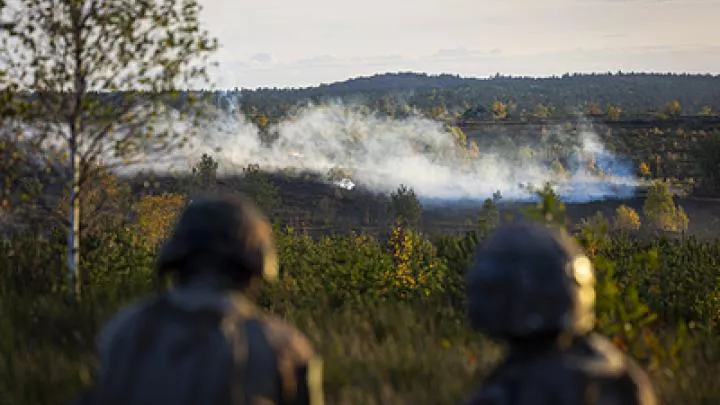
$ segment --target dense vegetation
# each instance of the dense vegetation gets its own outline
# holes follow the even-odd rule
[[[359,103],[393,116],[402,116],[413,110],[418,110],[434,118],[449,117],[473,118],[479,116],[507,118],[559,116],[581,112],[586,114],[616,116],[645,114],[674,115],[711,115],[720,109],[720,77],[708,75],[649,74],[645,73],[570,74],[559,77],[541,78],[496,76],[488,79],[464,78],[454,75],[431,75],[407,72],[381,74],[370,77],[355,78],[341,82],[300,89],[236,89],[217,98],[218,103],[238,95],[240,108],[248,115],[262,114],[273,119],[280,119],[293,111],[297,105],[341,100],[346,102]]]
[[[473,231],[458,235],[421,232],[422,207],[411,188],[401,187],[387,199],[394,221],[377,236],[354,232],[313,237],[279,222],[275,226],[283,272],[279,284],[264,286],[257,299],[266,308],[297,324],[316,344],[326,360],[325,385],[329,403],[348,404],[388,403],[409,404],[456,404],[475,387],[503,350],[470,330],[465,319],[462,275],[475,246],[498,222],[511,219],[499,213],[500,196],[486,202],[477,215]],[[191,194],[217,185],[217,165],[208,156],[197,164],[194,177],[177,183],[169,193],[156,184],[139,184],[107,174],[96,183],[106,194],[90,193],[86,203],[82,243],[83,295],[79,301],[68,297],[64,258],[67,253],[62,227],[26,219],[24,228],[7,235],[0,246],[0,291],[1,323],[0,402],[23,405],[57,403],[68,399],[91,382],[95,364],[94,345],[98,329],[120,306],[156,289],[152,268],[154,250]],[[715,404],[720,395],[714,380],[720,361],[718,326],[720,320],[719,241],[702,241],[673,232],[687,227],[687,217],[673,202],[665,185],[659,183],[649,191],[642,213],[621,205],[612,219],[596,215],[579,222],[576,235],[592,256],[598,268],[598,330],[610,336],[616,344],[643,363],[651,373],[665,404]],[[281,212],[283,205],[272,179],[255,167],[248,167],[241,183],[224,186],[243,190],[270,212]],[[521,212],[530,218],[571,224],[564,205],[547,189],[536,191],[542,198],[537,206],[528,206]]]
[[[489,119],[501,121],[539,119],[581,114],[612,119],[630,119],[640,116],[655,117],[664,119],[681,116],[717,116],[720,108],[720,76],[713,75],[635,73],[567,74],[560,77],[514,77],[468,78],[445,74],[435,76],[421,73],[401,72],[354,78],[345,81],[304,88],[273,88],[182,91],[162,92],[162,98],[174,107],[179,108],[200,97],[209,97],[216,106],[227,109],[237,108],[261,127],[281,121],[307,105],[339,102],[365,106],[376,112],[400,118],[417,112],[436,119],[453,120]],[[128,95],[141,99],[157,98],[157,94],[141,91],[100,93],[88,91],[88,98],[120,108]],[[37,96],[27,95],[32,101]]]

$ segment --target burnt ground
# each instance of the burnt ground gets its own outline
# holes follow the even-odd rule
[[[349,191],[311,179],[299,179],[275,176],[272,181],[278,189],[281,205],[268,214],[280,222],[316,234],[339,232],[362,231],[374,234],[385,233],[392,220],[389,197],[358,188]],[[423,211],[422,230],[430,234],[455,234],[464,232],[475,228],[481,203],[463,203],[425,206]],[[690,221],[688,233],[704,239],[720,237],[720,199],[714,199],[687,197],[676,197],[676,201],[688,214]],[[591,217],[599,212],[611,219],[617,207],[623,204],[633,208],[641,214],[644,200],[640,191],[636,197],[627,199],[616,199],[583,203],[566,203],[566,212],[572,222],[577,223],[583,218]],[[530,203],[515,203],[507,202],[499,204],[501,212],[515,212]],[[244,190],[239,179],[238,186],[230,186],[234,189]]]
[[[317,182],[283,178],[276,176],[274,182],[278,188],[283,203],[282,208],[273,214],[281,222],[294,225],[314,233],[341,232],[360,230],[372,233],[384,232],[391,220],[388,197],[376,194],[360,189],[348,191]],[[685,117],[661,120],[651,117],[617,121],[598,119],[590,120],[591,127],[597,132],[605,143],[622,156],[632,156],[634,164],[651,158],[643,155],[658,150],[670,150],[686,155],[687,164],[663,168],[664,178],[684,179],[698,176],[691,140],[676,135],[676,130],[713,132],[720,129],[720,117]],[[468,122],[460,124],[470,140],[475,140],[484,148],[511,134],[514,141],[531,144],[547,128],[568,123],[564,120],[557,122]],[[426,205],[423,214],[422,229],[428,233],[459,233],[475,228],[477,216],[481,204],[467,204]],[[688,214],[690,221],[688,233],[703,238],[720,237],[720,198],[698,198],[681,194],[675,200]],[[576,223],[599,212],[611,219],[617,207],[624,203],[641,213],[644,200],[643,194],[639,191],[636,197],[621,200],[613,199],[583,203],[566,203],[566,211],[571,221]],[[501,211],[516,211],[524,204],[501,204]],[[646,139],[643,133],[660,128],[664,135],[654,134]],[[577,129],[577,121],[571,127]]]

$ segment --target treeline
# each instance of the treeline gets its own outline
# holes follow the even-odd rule
[[[720,109],[720,76],[709,75],[632,73],[578,74],[541,78],[496,76],[488,79],[464,78],[454,75],[431,75],[407,72],[382,74],[302,89],[237,89],[223,94],[223,98],[239,96],[239,105],[247,115],[257,111],[270,117],[283,117],[300,105],[341,100],[361,103],[382,112],[397,116],[407,114],[408,110],[417,109],[428,115],[439,116],[444,112],[460,116],[478,111],[491,117],[495,102],[500,102],[509,107],[509,114],[519,117],[562,115],[577,113],[618,115],[665,114],[712,115]]]
[[[117,106],[125,105],[129,97],[135,104],[144,99],[161,99],[170,106],[184,111],[189,104],[197,109],[197,101],[202,100],[224,109],[239,109],[249,117],[262,116],[271,122],[280,121],[308,104],[320,104],[341,101],[347,103],[364,105],[378,112],[399,118],[417,112],[437,119],[524,119],[562,117],[579,113],[612,118],[646,116],[654,117],[689,116],[716,116],[720,110],[720,76],[710,75],[636,73],[578,74],[542,78],[497,76],[485,79],[467,78],[449,74],[431,75],[421,73],[401,72],[354,78],[345,81],[305,88],[268,88],[183,91],[163,91],[161,97],[149,91],[119,92],[88,92],[89,99]],[[18,95],[30,101],[40,96],[34,92]],[[56,95],[61,102],[63,95]]]

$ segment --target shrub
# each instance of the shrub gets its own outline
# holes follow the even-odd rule
[[[614,221],[614,228],[617,230],[630,231],[634,231],[639,230],[641,226],[641,222],[639,214],[632,208],[622,204],[616,210]]]
[[[217,172],[220,164],[211,156],[207,154],[203,154],[198,162],[192,167],[193,181],[193,186],[197,187],[206,188],[210,187],[215,184],[217,177]]]
[[[409,188],[402,184],[396,191],[391,194],[392,211],[395,218],[403,223],[415,228],[419,226],[422,214],[422,206],[413,188]]]
[[[609,240],[608,233],[610,229],[610,225],[606,218],[598,211],[593,217],[581,219],[579,240],[589,256],[593,257],[601,250],[605,248]]]
[[[638,167],[638,171],[641,176],[646,177],[644,178],[650,177],[651,174],[649,165],[645,162],[641,162]]]
[[[262,171],[258,164],[251,164],[243,169],[243,190],[248,197],[252,200],[265,212],[270,214],[275,212],[282,202],[280,198],[278,188],[273,183],[269,174]]]
[[[132,234],[136,237],[136,242],[149,249],[153,249],[163,240],[164,240],[176,218],[187,203],[186,197],[180,194],[172,193],[165,193],[158,195],[147,195],[143,196],[133,205],[133,209],[135,216],[135,220],[131,228]]]
[[[433,291],[442,291],[447,270],[445,263],[436,256],[436,248],[419,234],[411,229],[403,227],[400,223],[396,223],[391,232],[389,246],[394,262],[394,268],[391,273],[386,273],[383,278],[390,282],[393,289],[398,292],[401,297],[405,298],[410,295],[421,294],[428,297]]]
[[[685,211],[674,203],[668,184],[664,182],[656,181],[649,189],[643,207],[643,211],[650,224],[656,229],[675,232],[687,230],[689,220]]]
[[[564,226],[567,220],[566,215],[566,211],[564,203],[558,197],[553,188],[551,183],[547,182],[542,189],[538,189],[531,185],[527,187],[527,191],[531,193],[538,200],[534,206],[528,207],[523,211],[527,218],[537,221],[551,223]]]

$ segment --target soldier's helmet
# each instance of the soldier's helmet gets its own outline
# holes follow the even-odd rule
[[[254,204],[240,195],[222,194],[212,194],[192,200],[180,216],[169,238],[160,249],[155,267],[160,274],[175,273],[182,278],[199,269],[205,263],[219,264],[222,269],[231,280],[240,282],[261,276],[270,282],[278,278],[278,261],[270,224],[268,220]]]
[[[475,329],[493,338],[504,340],[522,339],[566,333],[582,334],[593,329],[595,321],[595,277],[592,263],[572,237],[564,231],[539,224],[525,223],[514,223],[501,226],[478,246],[475,258],[466,275],[469,318]]]

